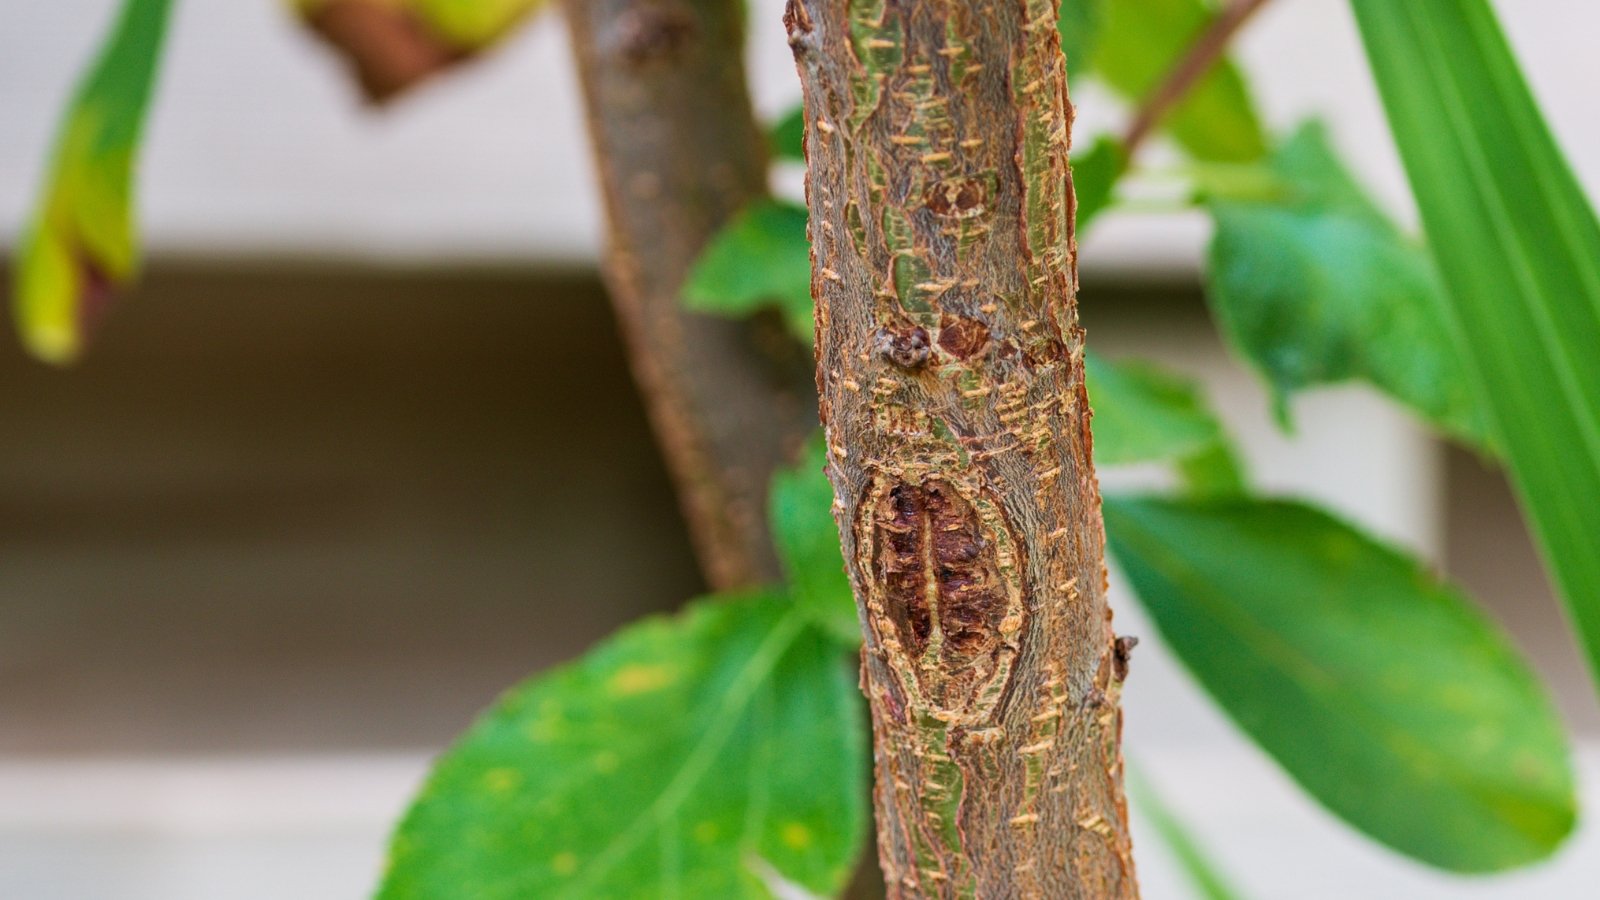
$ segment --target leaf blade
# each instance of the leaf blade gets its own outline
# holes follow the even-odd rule
[[[807,213],[804,206],[767,197],[749,204],[712,237],[689,273],[682,288],[683,301],[690,310],[740,318],[772,305],[781,311],[790,330],[808,345],[814,338],[811,287],[810,249],[806,231]]]
[[[770,154],[774,159],[801,162],[805,161],[804,143],[806,126],[804,107],[797,105],[769,126],[767,133],[767,140]]]
[[[773,477],[769,507],[772,530],[787,577],[787,585],[796,605],[831,635],[850,646],[860,645],[862,634],[851,585],[845,570],[837,526],[833,517],[834,491],[824,471],[827,451],[820,432],[806,443],[801,458],[794,467],[778,471]]]
[[[1242,196],[1207,190],[1207,205],[1216,227],[1208,253],[1205,291],[1217,322],[1235,349],[1260,371],[1273,393],[1281,419],[1286,419],[1288,398],[1306,388],[1362,379],[1411,407],[1439,428],[1484,449],[1494,446],[1484,409],[1466,383],[1465,365],[1440,312],[1442,286],[1426,249],[1405,238],[1340,164],[1321,125],[1311,121],[1276,149],[1258,186]]]
[[[1116,184],[1126,169],[1127,161],[1119,141],[1107,135],[1102,135],[1091,143],[1087,149],[1072,154],[1071,164],[1077,231],[1079,235],[1087,234],[1092,223],[1113,204]]]
[[[1118,465],[1154,462],[1174,464],[1191,492],[1211,494],[1237,493],[1244,489],[1245,479],[1232,444],[1221,423],[1206,406],[1196,383],[1139,361],[1110,362],[1093,353],[1085,353],[1086,384],[1091,405],[1095,464]]]
[[[1074,86],[1078,77],[1092,68],[1100,24],[1104,13],[1104,0],[1065,0],[1059,6],[1057,27],[1066,61],[1069,86]]]
[[[1600,680],[1600,535],[1587,512],[1600,502],[1600,353],[1600,223],[1549,132],[1492,12],[1483,0],[1426,0],[1403,4],[1352,0],[1360,34],[1447,291],[1441,309],[1467,363],[1468,379],[1504,444],[1505,458],[1525,514],[1584,649],[1592,676]]]
[[[1573,782],[1561,724],[1541,686],[1504,638],[1454,590],[1433,580],[1416,564],[1314,508],[1282,501],[1192,501],[1119,497],[1105,500],[1106,531],[1113,552],[1170,646],[1224,710],[1306,790],[1342,819],[1393,848],[1435,866],[1463,872],[1499,870],[1544,858],[1570,833],[1576,815]]]
[[[390,865],[379,894],[380,898],[647,896],[769,897],[765,869],[818,894],[833,892],[846,881],[866,823],[860,699],[844,656],[781,597],[760,595],[733,601],[696,604],[680,616],[639,622],[598,646],[581,660],[515,687],[442,758],[392,840]]]

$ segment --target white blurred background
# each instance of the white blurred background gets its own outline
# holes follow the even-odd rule
[[[114,318],[84,366],[61,374],[26,362],[8,339],[0,350],[0,746],[0,897],[25,899],[358,898],[375,882],[385,832],[437,749],[501,688],[647,610],[670,607],[698,586],[593,276],[601,228],[562,24],[548,16],[469,69],[431,84],[382,114],[362,106],[339,65],[272,1],[180,3],[147,140],[140,201],[152,260],[145,285]],[[1276,431],[1262,391],[1217,342],[1198,299],[1196,271],[1207,233],[1200,216],[1110,213],[1082,249],[1084,316],[1094,344],[1111,355],[1146,354],[1203,378],[1267,488],[1315,498],[1443,565],[1475,591],[1546,673],[1577,736],[1587,808],[1600,808],[1600,712],[1501,479],[1465,454],[1445,448],[1370,391],[1322,390],[1295,403],[1296,434]],[[1302,796],[1184,677],[1118,585],[1118,630],[1142,636],[1127,697],[1128,750],[1247,896],[1265,898],[1593,897],[1600,887],[1600,829],[1586,827],[1552,863],[1523,873],[1472,882],[1429,872],[1358,837]],[[1239,53],[1274,128],[1322,115],[1362,178],[1407,222],[1415,219],[1345,4],[1331,0],[1278,0],[1243,34]],[[0,260],[13,247],[38,185],[59,111],[115,6],[108,0],[5,3],[0,35]],[[1588,0],[1501,0],[1496,4],[1556,133],[1591,195],[1600,197],[1600,117],[1594,112],[1600,8]],[[751,65],[758,110],[775,117],[799,96],[774,0],[752,0]],[[1141,877],[1150,898],[1188,896],[1153,834],[1138,832]],[[1078,91],[1080,141],[1121,121],[1122,109],[1092,86]],[[596,382],[550,373],[577,364],[579,349],[612,373]],[[625,552],[632,566],[604,566],[599,548]],[[569,426],[564,443],[542,437],[553,418]],[[1104,472],[1109,487],[1142,476]]]

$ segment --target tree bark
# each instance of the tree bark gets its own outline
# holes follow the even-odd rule
[[[766,151],[749,102],[743,67],[743,0],[566,0],[565,6],[609,223],[605,277],[630,351],[633,367],[679,494],[703,570],[716,589],[776,581],[781,575],[765,519],[768,480],[775,466],[787,463],[816,421],[809,360],[774,317],[741,322],[688,313],[679,302],[679,286],[710,236],[747,202],[766,193]]]
[[[804,86],[819,387],[843,547],[864,625],[863,684],[873,716],[879,855],[892,897],[1119,898],[1137,896],[1122,783],[1120,692],[1128,648],[1113,637],[1105,594],[1104,541],[1083,379],[1083,333],[1077,322],[1073,197],[1067,163],[1071,118],[1053,0],[790,0],[784,17]]]

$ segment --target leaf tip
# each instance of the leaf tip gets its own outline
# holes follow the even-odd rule
[[[45,363],[62,366],[73,363],[80,357],[89,337],[102,321],[118,287],[129,279],[116,277],[86,251],[73,252],[68,242],[41,234],[30,240],[23,254],[14,282],[14,316],[22,344],[31,355]]]

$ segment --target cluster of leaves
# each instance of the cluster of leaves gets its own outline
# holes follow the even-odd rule
[[[1600,561],[1584,502],[1600,496],[1600,226],[1551,141],[1485,0],[1351,0],[1433,247],[1405,235],[1360,188],[1315,122],[1278,138],[1262,128],[1241,70],[1226,59],[1208,71],[1164,119],[1164,132],[1190,160],[1191,197],[1216,223],[1204,277],[1215,323],[1272,390],[1283,420],[1294,392],[1333,382],[1364,380],[1454,439],[1506,460],[1591,659],[1600,658]],[[573,663],[515,687],[446,753],[397,833],[382,896],[793,896],[837,893],[867,832],[865,715],[850,664],[859,632],[817,444],[773,485],[771,517],[788,578],[760,592],[698,600],[679,614],[634,624]],[[1089,357],[1097,463],[1168,463],[1179,487],[1167,493],[1107,497],[1104,516],[1111,550],[1168,643],[1231,718],[1317,800],[1360,830],[1416,859],[1458,872],[1498,870],[1546,857],[1572,828],[1575,802],[1565,737],[1542,687],[1505,638],[1463,595],[1406,554],[1307,504],[1256,495],[1226,433],[1191,382],[1151,365]],[[25,336],[48,359],[70,358],[105,288],[130,278],[135,265],[130,178],[170,0],[126,0],[123,16],[63,125],[53,177],[21,260],[16,303]],[[771,199],[749,207],[709,246],[683,292],[694,309],[736,317],[775,304],[801,340],[812,336],[804,208]],[[1095,78],[1130,101],[1146,95],[1216,12],[1207,0],[1066,0],[1061,29],[1073,77]],[[1118,184],[1139,169],[1115,137],[1087,140],[1074,165],[1082,230],[1117,203]],[[528,4],[381,0],[494,33]],[[1154,798],[1146,805],[1210,896],[1227,893]],[[803,119],[797,111],[773,128],[776,157],[802,159]]]

